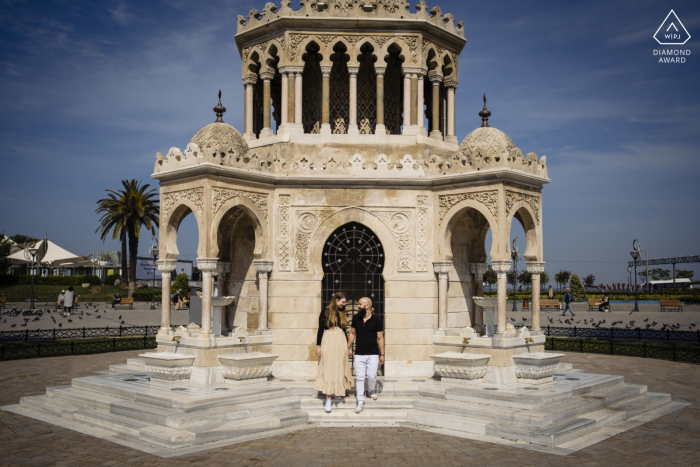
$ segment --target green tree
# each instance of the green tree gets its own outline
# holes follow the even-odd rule
[[[569,282],[571,290],[571,293],[573,297],[574,301],[586,301],[586,293],[579,277],[577,274],[572,274]]]
[[[532,274],[526,270],[521,272],[518,276],[518,282],[528,287],[529,289],[532,285]]]
[[[687,278],[692,280],[694,276],[694,271],[690,270],[676,270],[676,278]]]
[[[189,291],[189,282],[188,277],[186,273],[182,273],[177,275],[171,287],[171,292],[173,293],[178,290],[180,290],[182,296],[186,296]]]
[[[103,200],[98,201],[98,208],[95,212],[102,213],[101,225],[103,237],[111,230],[113,240],[124,235],[128,238],[129,260],[129,269],[128,274],[129,280],[128,297],[132,297],[136,285],[135,280],[139,238],[142,225],[154,235],[159,222],[159,210],[158,201],[154,198],[158,195],[155,189],[148,190],[149,184],[142,185],[139,181],[133,179],[129,181],[122,180],[123,189],[119,191],[107,190],[109,197]],[[122,239],[122,250],[125,251],[125,245]]]
[[[671,278],[671,271],[665,269],[659,268],[654,268],[649,271],[649,274],[651,278],[651,280],[670,280]]]
[[[540,274],[540,282],[541,286],[545,286],[549,284],[550,280],[551,280],[549,275],[546,271]]]
[[[6,236],[2,235],[0,237],[0,274],[6,274],[11,266],[11,260],[7,257],[10,255],[12,244]]]
[[[103,243],[111,230],[113,240],[118,238],[121,242],[121,275],[122,281],[130,282],[127,270],[127,233],[128,205],[125,190],[105,190],[108,194],[108,198],[97,200],[98,208],[95,212],[103,215],[100,219],[100,225],[95,231],[101,231],[101,238]]]
[[[583,283],[587,288],[589,288],[595,285],[595,281],[596,279],[594,275],[592,274],[590,274],[584,278]]]
[[[558,285],[562,286],[569,282],[569,280],[571,276],[571,272],[566,270],[560,270],[559,272],[554,275],[555,281]]]
[[[13,241],[18,245],[27,243],[33,241],[38,241],[35,237],[23,235],[24,234],[16,234],[8,238],[10,238]]]
[[[489,290],[493,284],[496,284],[497,280],[497,275],[493,269],[491,264],[488,264],[487,269],[483,276],[484,281],[489,285]]]

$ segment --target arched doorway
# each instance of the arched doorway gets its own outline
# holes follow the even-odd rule
[[[324,275],[322,283],[322,303],[324,308],[330,301],[333,294],[340,291],[345,293],[347,298],[346,313],[349,323],[357,312],[358,301],[363,297],[369,297],[372,301],[373,312],[384,322],[384,280],[382,274],[385,261],[384,251],[379,239],[371,229],[357,222],[351,222],[336,229],[328,238],[324,246],[322,262]],[[380,374],[384,375],[383,366],[379,369]]]

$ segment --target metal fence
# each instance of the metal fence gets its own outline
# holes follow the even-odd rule
[[[545,350],[591,353],[625,356],[631,356],[700,364],[700,347],[662,343],[634,342],[620,342],[590,339],[559,338],[548,337],[545,343]]]
[[[661,330],[645,329],[589,328],[583,328],[553,327],[547,326],[544,330],[546,336],[559,337],[571,337],[594,338],[614,340],[632,340],[692,342],[700,343],[700,330],[696,331]]]
[[[101,341],[85,342],[76,341],[64,342],[45,342],[4,344],[0,345],[0,361],[60,356],[95,354],[131,350],[153,349],[158,347],[154,336],[144,336],[139,338],[114,338]]]
[[[51,340],[70,339],[89,338],[112,337],[145,336],[156,335],[161,326],[120,326],[118,327],[86,328],[58,328],[43,330],[24,330],[0,331],[0,342],[42,341]],[[174,330],[179,326],[170,326]]]

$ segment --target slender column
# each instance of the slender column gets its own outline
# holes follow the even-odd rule
[[[417,124],[419,128],[419,133],[427,136],[424,124],[424,104],[425,96],[424,77],[426,73],[423,69],[417,75],[417,93],[416,110],[416,114]]]
[[[176,269],[176,260],[158,260],[158,268],[162,273],[162,299],[161,322],[161,327],[158,334],[169,334],[171,330],[171,303],[170,299],[171,289],[171,273]]]
[[[496,334],[504,334],[506,330],[506,302],[507,298],[506,294],[507,280],[507,275],[511,267],[511,261],[507,260],[503,261],[497,261],[492,261],[493,269],[497,274],[497,305],[498,307],[496,311],[497,315],[497,324],[498,328]]]
[[[288,105],[289,95],[288,78],[288,74],[285,70],[281,74],[282,78],[281,89],[282,93],[281,100],[281,126],[286,127],[288,123]]]
[[[257,78],[252,77],[250,78],[245,78],[243,82],[245,86],[245,129],[244,138],[247,140],[256,139],[253,128],[253,100],[254,86],[257,82]]]
[[[438,331],[442,331],[444,332],[448,331],[447,314],[447,295],[449,275],[453,263],[450,261],[445,261],[443,262],[433,262],[434,272],[438,274]]]
[[[446,81],[445,85],[447,88],[447,134],[446,141],[453,142],[451,143],[458,144],[457,139],[455,135],[455,91],[458,84],[454,81]]]
[[[443,80],[442,76],[436,74],[428,77],[432,84],[432,122],[431,120],[432,130],[429,137],[436,139],[443,140],[443,135],[440,129],[440,85]]]
[[[330,88],[330,76],[332,67],[328,66],[321,67],[322,75],[322,119],[321,134],[331,134],[330,119],[330,104],[329,100]]]
[[[295,119],[296,88],[295,83],[295,79],[296,73],[292,72],[288,72],[288,100],[287,111],[288,115],[287,120],[288,124],[292,124],[297,123]]]
[[[376,127],[375,134],[379,134],[386,135],[386,129],[384,123],[384,78],[385,68],[375,68],[376,76]]]
[[[532,280],[531,287],[532,285],[531,314],[531,318],[532,322],[531,327],[531,331],[537,331],[541,330],[540,319],[540,296],[541,292],[540,287],[540,276],[544,271],[545,262],[527,262],[527,270],[531,275]]]
[[[410,121],[411,125],[415,126],[418,124],[418,120],[417,97],[418,96],[417,81],[418,76],[416,73],[412,73],[410,82],[411,90],[410,100],[411,106],[411,117]]]
[[[357,75],[359,71],[359,67],[348,67],[349,77],[350,80],[349,85],[350,92],[349,101],[349,118],[348,135],[358,135],[359,131],[357,123]]]
[[[296,88],[295,97],[296,101],[295,104],[295,124],[299,125],[303,125],[302,114],[302,93],[303,95],[302,86],[302,71],[295,72],[295,84]]]
[[[217,265],[218,279],[219,277],[218,286],[218,296],[222,297],[227,296],[228,288],[227,280],[231,270],[232,264],[231,262],[219,262]],[[228,323],[226,317],[226,307],[221,307],[220,311],[221,335],[226,335],[229,331]]]
[[[271,128],[271,81],[274,77],[274,73],[270,72],[265,72],[260,75],[263,80],[263,128],[260,134],[260,138],[263,138],[273,136],[274,134]]]
[[[474,281],[475,287],[474,292],[474,296],[481,297],[483,296],[483,275],[487,270],[488,266],[487,263],[470,263],[470,271],[474,276]],[[474,318],[472,321],[472,327],[478,327],[480,330],[483,325],[483,308],[475,304],[474,307]]]
[[[258,274],[259,294],[259,322],[256,334],[266,334],[268,330],[268,275],[273,269],[274,261],[258,260],[254,260],[254,265],[255,269]]]
[[[211,300],[213,292],[212,286],[213,282],[213,273],[217,268],[217,258],[197,258],[197,266],[202,273],[202,325],[200,333],[200,338],[208,338],[213,335],[212,328],[212,300]]]
[[[403,117],[403,133],[406,134],[411,122],[411,73],[404,71],[404,91],[403,108],[404,112]]]

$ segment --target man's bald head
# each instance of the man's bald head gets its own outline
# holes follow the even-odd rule
[[[372,303],[371,299],[367,297],[364,297],[359,300],[360,305],[361,303],[365,309],[371,309],[372,305]]]

